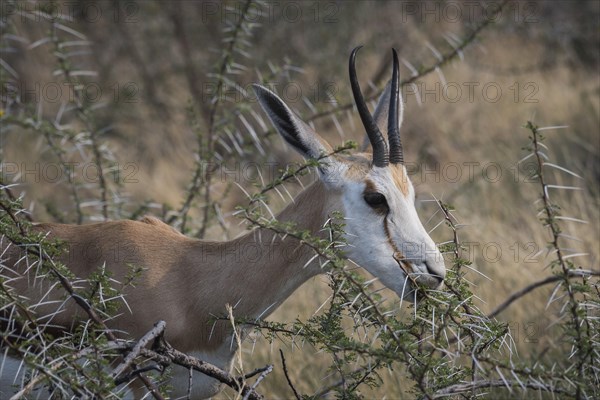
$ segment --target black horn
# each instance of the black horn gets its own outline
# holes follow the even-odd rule
[[[400,137],[398,116],[399,104],[399,65],[397,51],[393,49],[393,73],[391,82],[390,101],[388,113],[388,137],[390,150],[389,151],[389,161],[393,164],[403,164],[403,151]]]
[[[373,148],[373,164],[378,167],[386,167],[389,163],[389,158],[388,147],[384,137],[378,127],[367,107],[361,92],[356,73],[355,64],[356,53],[363,46],[358,46],[352,51],[349,62],[349,72],[351,85],[353,94],[357,109],[361,118],[362,123],[365,129]]]

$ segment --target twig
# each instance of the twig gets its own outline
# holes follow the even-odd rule
[[[284,374],[289,385],[293,392],[295,397],[297,400],[301,400],[301,398],[293,385],[288,373],[288,369],[287,368],[286,363],[283,352],[281,349],[279,351],[280,353],[283,369]]]
[[[569,280],[569,276],[571,269],[563,256],[563,252],[559,244],[560,230],[555,218],[557,214],[557,207],[551,203],[548,194],[548,185],[545,180],[544,168],[545,162],[541,155],[542,152],[540,142],[543,138],[539,133],[537,126],[528,120],[526,128],[530,130],[532,134],[531,139],[533,146],[533,151],[537,164],[537,175],[542,190],[541,197],[543,204],[543,210],[546,216],[545,221],[545,225],[549,227],[552,235],[552,239],[551,244],[556,252],[556,259],[562,271],[562,278],[565,283],[566,289],[569,299],[572,322],[576,335],[575,337],[577,352],[579,352],[577,368],[581,377],[584,378],[584,366],[585,360],[591,353],[591,345],[587,350],[584,341],[582,330],[582,325],[578,309],[579,304],[575,297],[574,290]],[[577,386],[577,397],[581,398],[581,388],[579,383]]]
[[[64,155],[65,150],[62,147],[55,144],[51,136],[49,129],[42,129],[43,133],[50,148],[58,159],[61,166],[65,174],[68,178],[67,180],[70,184],[71,195],[73,199],[75,211],[77,218],[77,224],[82,224],[84,217],[83,212],[81,206],[82,201],[81,200],[78,191],[78,186],[76,182],[70,174],[70,172],[67,160],[65,160]]]
[[[163,334],[166,325],[165,321],[161,320],[154,324],[154,327],[141,338],[136,344],[132,350],[128,353],[123,362],[119,365],[112,371],[111,375],[113,379],[117,377],[123,373],[130,365],[140,353],[141,349],[145,347],[150,341],[155,339],[158,336]]]
[[[16,125],[26,129],[31,129],[42,134],[45,138],[51,150],[58,159],[64,174],[68,177],[67,181],[69,182],[70,189],[74,204],[75,211],[77,216],[77,224],[81,224],[84,218],[81,206],[81,200],[78,193],[77,184],[72,178],[70,165],[63,156],[65,151],[62,147],[55,144],[50,134],[57,129],[47,121],[41,120],[28,119],[24,121],[20,119],[9,116],[2,122],[7,124]],[[75,136],[75,133],[65,128],[60,128],[60,133],[66,136]],[[32,216],[27,212],[25,217],[29,222],[33,222]],[[7,194],[11,200],[16,200],[9,189]],[[1,181],[0,185],[5,185]]]
[[[444,219],[448,222],[448,224],[452,230],[453,234],[453,241],[454,247],[453,251],[455,259],[461,258],[460,250],[461,250],[460,242],[459,240],[456,223],[450,212],[449,207],[440,200],[436,200],[437,203],[441,210],[444,215]]]
[[[202,163],[201,154],[198,154],[200,156],[186,197],[182,205],[177,213],[168,220],[169,225],[179,218],[181,221],[180,231],[184,231],[187,220],[187,216],[194,200],[198,195],[202,183],[204,183],[204,201],[205,199],[203,218],[202,224],[196,236],[202,238],[206,232],[209,217],[210,207],[210,190],[212,175],[212,171]],[[233,58],[235,47],[238,42],[238,34],[242,29],[242,25],[246,20],[246,15],[250,10],[252,0],[247,0],[243,8],[230,38],[228,47],[224,52],[224,56],[219,68],[217,85],[216,90],[216,98],[209,112],[209,116],[208,129],[206,141],[206,154],[212,156],[214,141],[215,123],[218,110],[222,99],[220,93],[225,82],[224,75]],[[203,150],[202,136],[198,135],[198,139],[199,153]],[[199,94],[195,95],[197,101],[201,100]],[[191,69],[187,67],[188,76]]]
[[[553,275],[531,284],[513,293],[501,304],[488,314],[487,318],[493,318],[503,311],[515,301],[541,286],[565,279],[562,275]],[[579,276],[583,277],[590,276],[600,276],[600,272],[588,270],[569,270],[567,275],[575,277]]]
[[[189,368],[188,381],[188,387],[187,394],[186,398],[189,400],[191,399],[191,395],[193,386],[193,368]]]
[[[485,380],[463,383],[450,386],[441,389],[432,395],[432,399],[436,399],[455,395],[478,389],[498,387],[502,388],[515,387],[525,387],[537,390],[545,391],[553,393],[565,394],[573,397],[573,394],[557,387],[550,385],[546,385],[540,382],[536,382],[530,381],[526,382],[509,380],[504,380],[500,379],[498,380]]]
[[[17,199],[12,192],[8,186],[0,178],[0,185],[7,196],[12,202],[16,202],[18,200]],[[28,212],[23,212],[24,216],[25,219],[30,222],[33,222],[32,215]]]
[[[192,96],[193,100],[199,104],[202,99],[202,90],[199,85],[201,81],[198,77],[195,68],[195,61],[194,63],[192,48],[185,31],[184,17],[184,13],[182,9],[182,2],[160,2],[159,4],[163,6],[163,10],[169,15],[173,28],[174,37],[181,50],[181,55],[183,58],[183,69],[187,80],[187,84]]]
[[[289,171],[285,171],[277,180],[268,184],[261,189],[261,191],[254,195],[248,205],[251,205],[261,200],[261,196],[272,190],[291,179],[300,176],[311,167],[314,166],[314,161],[319,162],[326,158],[330,157],[348,150],[354,149],[356,146],[354,142],[349,141],[326,154],[324,154],[313,160],[309,160],[297,168]]]
[[[311,396],[311,398],[312,398],[316,399],[324,396],[329,393],[334,389],[337,387],[341,386],[344,382],[344,380],[338,380],[338,381],[330,385]],[[361,367],[351,371],[350,375],[354,375],[354,374],[369,370],[370,368],[365,367]]]
[[[240,31],[252,4],[252,0],[247,0],[240,14],[239,19],[235,27],[219,71],[216,92],[216,98],[210,111],[209,118],[209,124],[207,142],[207,152],[211,157],[214,150],[215,132],[215,120],[222,98],[221,91],[225,82],[224,76],[228,67],[233,59],[234,51]],[[204,179],[205,184],[204,193],[204,213],[202,223],[196,237],[203,238],[209,223],[210,206],[212,175],[212,170],[206,167]]]
[[[458,235],[458,229],[453,217],[448,206],[441,201],[437,200],[438,205],[442,211],[445,219],[448,223],[453,232],[454,256],[457,261],[461,259],[461,247]],[[474,313],[471,307],[466,302],[462,302],[462,307],[468,315],[475,315],[478,313]],[[457,297],[461,297],[457,292],[455,288],[451,286],[448,286],[448,289],[454,293]],[[456,274],[460,273],[461,264],[457,262],[456,270]]]
[[[245,374],[243,378],[247,380],[248,379],[252,378],[252,377],[265,371],[269,368],[269,365],[266,366],[262,367],[261,367],[254,370],[246,374]]]
[[[105,176],[102,153],[98,141],[98,133],[89,111],[84,105],[84,101],[79,90],[73,90],[73,102],[77,110],[81,120],[84,123],[89,134],[91,147],[98,174],[102,207],[102,215],[105,221],[109,219],[108,212],[108,183]],[[67,57],[62,54],[60,43],[57,33],[57,22],[52,20],[51,28],[52,30],[51,35],[54,46],[54,53],[58,61],[60,70],[64,74],[66,82],[72,87],[77,88],[77,82],[73,78]]]
[[[7,213],[17,228],[18,228],[21,235],[26,236],[26,232],[24,227],[21,224],[21,223],[16,216],[15,216],[10,207],[8,207],[2,202],[1,204],[0,202],[0,207]]]
[[[254,383],[250,388],[250,389],[243,398],[243,400],[248,400],[251,394],[256,392],[254,392],[254,391],[260,383],[268,374],[272,372],[273,368],[273,365],[268,365],[264,371],[262,372]]]

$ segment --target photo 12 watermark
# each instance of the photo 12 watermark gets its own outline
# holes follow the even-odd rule
[[[413,0],[411,1],[398,1],[397,6],[400,10],[400,17],[402,22],[416,21],[420,23],[472,23],[485,20],[492,21],[497,21],[503,19],[509,19],[518,23],[539,23],[539,3],[532,1],[510,1],[503,7],[503,1],[442,1],[421,1]]]
[[[41,103],[58,104],[72,103],[79,101],[89,104],[104,102],[119,103],[140,103],[140,86],[135,82],[105,82],[101,84],[94,81],[86,81],[80,78],[96,77],[96,73],[92,71],[72,71],[69,76],[80,80],[76,82],[59,81],[33,82],[8,82],[0,88],[0,92],[3,97],[18,99],[24,103],[32,103],[37,104]]]
[[[0,164],[0,176],[3,182],[9,182],[22,184],[57,183],[67,182],[66,183],[80,182],[97,184],[101,182],[101,175],[105,180],[109,179],[115,183],[131,184],[135,184],[139,183],[138,175],[139,171],[139,164],[135,162],[115,163],[110,165],[108,169],[104,165],[102,169],[97,163],[91,162],[66,162],[62,163],[50,162],[26,162],[4,162]],[[103,176],[100,172],[104,172]]]

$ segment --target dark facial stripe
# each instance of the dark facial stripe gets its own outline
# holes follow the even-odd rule
[[[410,262],[404,260],[405,257],[397,247],[393,241],[389,229],[387,215],[384,221],[384,229],[388,242],[392,248],[394,252],[393,258],[399,263],[400,268],[408,275],[415,272],[414,271]]]
[[[400,268],[408,275],[410,273],[415,273],[410,262],[404,260],[405,258],[404,256],[395,244],[390,233],[388,224],[389,208],[386,207],[385,209],[374,209],[379,213],[384,214],[384,231],[388,241],[394,252],[393,258],[399,263]],[[374,183],[370,180],[366,178],[365,185],[366,185],[363,193],[373,192],[377,192],[377,189]],[[405,196],[408,191],[405,184],[401,185],[397,184],[403,192]],[[398,181],[402,182],[401,180]]]

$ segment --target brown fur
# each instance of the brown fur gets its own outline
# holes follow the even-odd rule
[[[376,186],[370,179],[366,179],[365,182],[365,188],[364,193],[373,192],[377,192],[377,190]]]
[[[107,323],[110,328],[124,330],[134,337],[140,337],[150,329],[157,320],[166,320],[166,339],[181,351],[211,351],[219,347],[230,333],[230,322],[219,322],[213,327],[213,316],[225,316],[225,304],[237,305],[233,313],[238,317],[256,317],[268,310],[263,316],[270,314],[302,283],[321,271],[316,261],[303,268],[313,255],[310,249],[288,236],[285,241],[268,231],[254,231],[230,242],[211,242],[188,238],[156,218],[148,217],[138,221],[126,220],[85,225],[41,224],[34,226],[36,231],[46,233],[52,238],[59,238],[66,243],[69,252],[60,258],[78,278],[85,278],[104,264],[115,280],[123,282],[129,270],[128,265],[138,266],[144,270],[134,287],[126,287],[123,293],[132,313],[125,306],[121,306],[121,315]],[[317,233],[335,201],[335,196],[326,196],[322,183],[316,182],[300,194],[297,199],[280,214],[281,220],[297,222],[301,228]],[[10,284],[21,294],[36,302],[49,287],[35,284],[31,271]],[[82,311],[70,300],[63,311],[55,316],[52,322],[67,331],[84,318]],[[24,260],[18,262],[24,253],[12,245],[1,263],[22,274],[26,265]],[[37,315],[46,315],[56,310],[57,303],[37,308]],[[60,299],[63,291],[53,291],[52,299]]]
[[[394,183],[399,189],[405,197],[408,196],[409,188],[408,178],[402,165],[394,164],[389,164],[389,168],[391,172]]]

